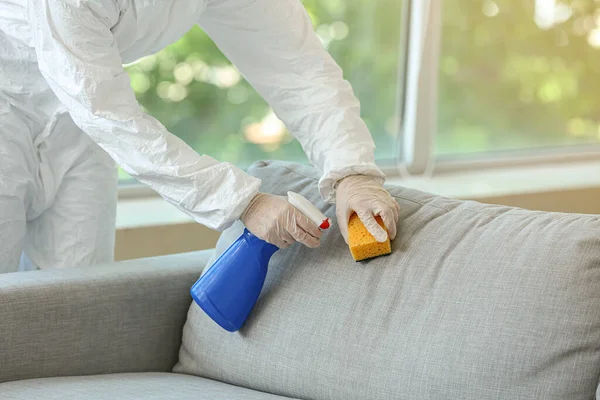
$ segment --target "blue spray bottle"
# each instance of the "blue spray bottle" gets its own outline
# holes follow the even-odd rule
[[[197,281],[190,290],[192,297],[205,313],[224,329],[231,332],[239,330],[246,320],[258,298],[263,287],[268,269],[268,264],[272,256],[279,248],[258,238],[245,228],[243,234],[234,242],[230,246]],[[288,200],[293,206],[310,219],[322,229],[328,229],[332,222],[306,199],[297,193],[288,192]]]

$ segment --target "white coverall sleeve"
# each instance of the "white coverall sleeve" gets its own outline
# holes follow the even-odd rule
[[[341,69],[325,49],[314,31],[307,12],[298,0],[208,0],[207,6],[200,18],[199,24],[248,81],[271,106],[276,114],[299,141],[312,164],[323,173],[319,186],[321,194],[326,201],[333,203],[335,182],[349,175],[360,174],[374,176],[383,183],[384,175],[374,163],[374,142],[360,115],[360,105],[349,83],[344,80]]]
[[[119,50],[110,28],[118,22],[119,12],[115,1],[41,0],[31,7],[29,19],[33,30],[39,69],[57,97],[67,108],[76,124],[107,152],[126,172],[158,192],[161,196],[200,223],[217,230],[224,230],[239,217],[258,191],[260,180],[250,176],[231,164],[219,162],[206,155],[201,156],[176,136],[168,132],[160,122],[142,111],[130,86],[130,80],[123,68]]]

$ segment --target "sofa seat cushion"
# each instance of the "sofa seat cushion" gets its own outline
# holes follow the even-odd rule
[[[354,262],[336,224],[324,234],[320,249],[310,249],[297,245],[277,252],[271,260],[264,290],[244,327],[237,333],[223,331],[192,302],[185,327],[179,362],[174,370],[272,393],[313,400],[416,399],[501,399],[588,400],[594,397],[600,371],[600,216],[541,212],[449,199],[397,186],[388,188],[402,209],[392,254],[362,263]],[[324,204],[318,196],[318,172],[307,166],[275,162],[255,164],[248,172],[262,179],[262,190],[284,196],[288,189],[301,193],[334,219],[334,206]],[[221,254],[243,229],[239,223],[221,235],[215,254]]]
[[[0,398],[9,400],[29,400],[33,399],[56,400],[170,400],[190,399],[199,400],[280,400],[290,399],[193,376],[170,373],[124,373],[102,375],[32,379],[9,382],[0,384]]]

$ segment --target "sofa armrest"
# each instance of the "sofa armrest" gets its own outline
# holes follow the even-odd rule
[[[183,327],[191,301],[189,289],[198,278],[212,251],[197,252],[129,261],[94,267],[13,273],[0,275],[0,382],[32,378],[125,372],[170,371],[177,361]]]

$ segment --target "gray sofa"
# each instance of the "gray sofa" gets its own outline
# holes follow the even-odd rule
[[[600,216],[538,212],[449,199],[400,187],[388,187],[402,209],[392,255],[355,264],[337,229],[325,233],[319,250],[296,245],[273,255],[263,291],[245,326],[237,333],[223,331],[192,302],[188,290],[204,269],[238,237],[244,227],[237,223],[222,234],[214,251],[185,254],[63,271],[39,271],[0,276],[0,383],[0,399],[192,399],[417,400],[427,399],[494,400],[591,400],[596,394],[600,373]],[[336,222],[334,206],[323,203],[318,194],[318,173],[305,165],[263,162],[253,165],[247,172],[263,180],[262,190],[282,196],[290,189],[305,196]]]
[[[193,376],[170,373],[178,358],[183,326],[191,300],[189,289],[200,274],[212,252],[200,252],[117,263],[110,265],[78,269],[7,274],[0,276],[0,383],[0,400],[103,399],[245,399],[252,400],[275,399],[279,397]]]

